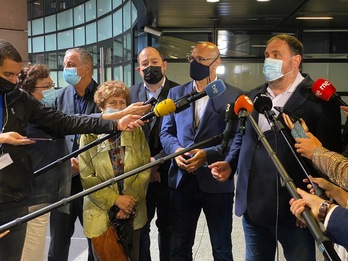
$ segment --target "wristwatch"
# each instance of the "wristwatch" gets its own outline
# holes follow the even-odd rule
[[[327,201],[325,201],[321,203],[319,210],[318,216],[319,222],[320,220],[323,224],[324,223],[328,210],[331,204],[331,202]]]

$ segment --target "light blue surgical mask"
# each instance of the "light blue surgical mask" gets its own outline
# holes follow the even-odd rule
[[[43,104],[48,107],[53,107],[55,102],[56,94],[56,92],[54,88],[49,89],[44,91],[42,91],[43,98],[39,101]]]
[[[105,108],[107,109],[103,112],[106,114],[111,114],[112,113],[121,111],[122,110],[111,108]]]
[[[80,67],[64,67],[64,69],[63,73],[65,81],[69,84],[74,86],[79,83],[82,77],[80,77],[77,73],[77,69]]]
[[[266,80],[266,81],[271,82],[276,80],[282,77],[291,73],[294,69],[294,68],[289,72],[284,75],[282,72],[282,70],[283,60],[276,59],[270,58],[266,58],[264,62],[263,71],[264,76]],[[293,56],[286,60],[286,61],[292,58],[293,58]]]

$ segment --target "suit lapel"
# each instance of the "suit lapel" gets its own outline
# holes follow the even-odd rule
[[[148,99],[146,94],[144,83],[143,82],[140,86],[140,89],[138,95],[139,102],[140,101],[144,101],[144,102]],[[141,88],[143,85],[144,87],[144,88]]]

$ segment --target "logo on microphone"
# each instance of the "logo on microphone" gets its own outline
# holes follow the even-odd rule
[[[212,84],[212,89],[214,94],[217,94],[219,91],[215,83],[213,86]]]
[[[326,87],[330,86],[331,84],[330,82],[326,81],[324,81],[319,87],[314,94],[315,94],[315,96],[319,97],[323,95],[323,92],[320,91],[324,91]]]

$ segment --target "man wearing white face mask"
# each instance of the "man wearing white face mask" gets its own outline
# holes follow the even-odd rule
[[[238,133],[234,139],[229,152],[224,161],[216,162],[210,166],[213,176],[224,181],[237,170],[238,176],[237,188],[235,203],[235,212],[237,216],[243,216],[243,226],[246,244],[246,260],[274,260],[277,241],[281,242],[286,260],[301,260],[306,261],[315,260],[315,246],[313,237],[308,229],[301,228],[296,226],[296,220],[288,208],[288,203],[290,199],[290,195],[286,188],[281,185],[279,174],[277,170],[249,121],[247,121],[245,134]],[[335,151],[340,151],[340,114],[339,107],[332,103],[318,100],[311,91],[313,80],[306,74],[300,72],[303,53],[303,45],[299,40],[292,36],[284,34],[273,36],[266,44],[265,57],[263,72],[267,82],[251,91],[248,96],[253,100],[257,94],[264,93],[272,99],[273,106],[280,106],[290,113],[305,120],[310,130],[315,131],[316,137],[321,136],[320,140]],[[282,135],[277,132],[273,132],[263,114],[254,111],[252,115],[281,162],[297,187],[306,189],[306,185],[302,181],[305,176]],[[278,120],[285,125],[282,116],[278,114]],[[312,173],[317,174],[314,169]]]
[[[29,212],[33,212],[70,195],[70,186],[68,186],[70,178],[70,163],[66,161],[58,166],[36,177],[31,183],[31,198]],[[35,143],[28,146],[28,152],[32,158],[33,169],[35,171],[68,154],[68,150],[64,136],[53,136],[41,129],[36,124],[29,124],[26,130],[28,137],[39,138]],[[46,106],[53,107],[56,95],[56,91],[53,87],[53,82],[49,74],[49,68],[45,65],[37,64],[39,65],[31,65],[23,67],[18,77],[18,83],[20,87]],[[49,212],[32,220],[27,223],[27,230],[21,261],[43,261],[45,257],[46,251],[45,247],[46,243],[46,235],[49,218]],[[66,206],[56,210],[68,214],[68,207]]]

